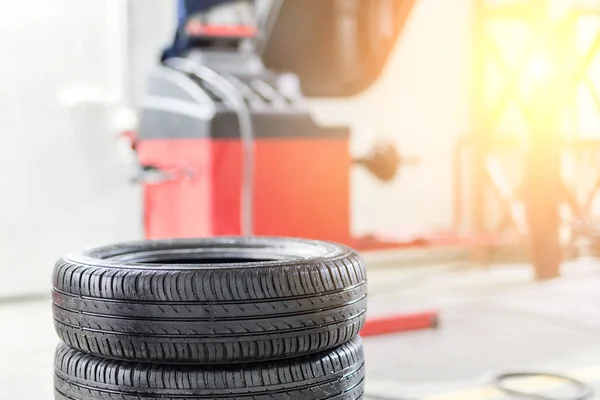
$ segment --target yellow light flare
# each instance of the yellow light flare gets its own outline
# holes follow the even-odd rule
[[[515,134],[525,133],[538,127],[532,126],[526,127],[527,121],[532,122],[527,114],[536,101],[551,93],[562,102],[558,127],[566,136],[598,136],[600,125],[600,67],[600,48],[597,43],[600,32],[600,9],[597,14],[575,17],[566,12],[563,17],[539,23],[539,15],[531,14],[531,18],[524,15],[516,15],[514,19],[495,20],[486,26],[481,43],[484,49],[478,64],[483,66],[484,73],[482,82],[484,96],[483,119],[506,133]],[[513,111],[517,107],[523,118],[516,118]],[[557,110],[547,112],[556,114]]]
[[[525,69],[525,77],[527,80],[530,79],[537,82],[542,82],[546,81],[551,78],[553,74],[554,68],[551,58],[547,52],[540,52],[532,56],[530,61]]]

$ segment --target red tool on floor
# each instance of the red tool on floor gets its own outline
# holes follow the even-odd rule
[[[399,314],[370,318],[368,318],[360,334],[364,337],[376,336],[394,333],[437,328],[439,323],[439,315],[437,311],[433,310],[419,312]]]

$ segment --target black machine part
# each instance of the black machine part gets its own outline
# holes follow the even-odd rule
[[[263,59],[267,67],[279,71],[289,71],[298,75],[302,84],[303,92],[310,97],[343,97],[355,95],[369,88],[381,74],[410,14],[416,0],[283,0],[269,38],[264,47]]]
[[[71,346],[88,353],[107,358],[145,362],[198,364],[250,362],[288,358],[323,351],[341,345],[356,336],[364,324],[366,309],[366,274],[363,262],[354,251],[344,246],[308,240],[275,238],[237,238],[149,241],[94,248],[71,254],[56,263],[53,281],[53,308],[56,329],[61,339]]]
[[[564,375],[545,372],[510,372],[496,376],[495,384],[498,389],[508,395],[523,399],[544,400],[560,400],[559,398],[546,395],[523,391],[512,386],[511,381],[529,378],[549,378],[561,381],[571,386],[575,389],[576,393],[568,397],[561,397],[561,399],[576,400],[591,400],[594,395],[594,391],[588,384],[573,378]]]
[[[83,353],[62,344],[57,349],[55,359],[55,400],[86,400],[129,399],[143,400],[176,399],[198,400],[205,399],[221,399],[254,400],[261,399],[334,400],[358,400],[362,398],[364,389],[364,359],[361,341],[358,337],[346,344],[332,350],[291,360],[226,366],[171,366],[124,362],[108,360]]]
[[[565,375],[546,372],[510,372],[498,375],[495,379],[494,385],[498,390],[512,398],[539,400],[592,400],[594,397],[594,391],[591,386],[583,382]],[[563,395],[559,397],[537,393],[523,391],[514,387],[514,381],[534,378],[549,378],[570,386],[575,389],[571,395]],[[394,393],[388,396],[373,395],[366,393],[364,399],[367,400],[418,400],[420,399],[400,397]]]
[[[266,69],[258,56],[247,53],[204,51],[193,49],[185,57],[167,60],[165,65],[154,70],[149,80],[146,97],[143,102],[139,133],[139,139],[170,138],[239,138],[243,136],[239,124],[239,110],[234,109],[233,96],[243,101],[251,114],[254,138],[283,137],[299,138],[304,137],[342,138],[347,139],[349,135],[349,127],[321,127],[312,117],[304,99],[297,76],[289,73],[279,73]],[[213,77],[218,74],[218,82],[214,79],[207,80],[205,71]],[[224,86],[229,87],[228,96],[224,95]],[[202,70],[204,76],[198,76],[198,70]],[[174,104],[183,105],[177,109]]]
[[[189,20],[180,27],[178,37],[187,37],[187,43],[183,47],[190,46],[204,50],[245,51],[262,56],[267,68],[294,73],[300,77],[305,95],[312,97],[341,97],[354,95],[370,87],[381,74],[411,12],[416,0],[272,0],[241,2],[220,0],[203,3],[193,2],[199,12],[190,11]],[[235,24],[255,25],[257,32],[250,38],[234,38],[226,36],[189,36],[184,27],[195,19],[209,23],[214,19],[221,21],[225,16]],[[241,18],[235,8],[240,3],[245,4],[247,9],[254,9],[254,18]]]
[[[379,179],[386,182],[393,180],[400,171],[402,167],[418,164],[420,161],[418,157],[403,156],[392,142],[385,141],[379,141],[373,148],[368,155],[354,159],[354,163],[365,168]]]

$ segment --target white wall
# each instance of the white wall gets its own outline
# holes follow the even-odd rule
[[[358,235],[373,232],[384,232],[390,234],[448,227],[451,220],[452,201],[451,196],[451,163],[453,146],[458,137],[469,132],[470,0],[419,0],[383,76],[369,91],[356,98],[340,101],[321,100],[312,102],[313,110],[320,121],[331,124],[350,122],[353,128],[352,151],[357,154],[367,152],[377,138],[385,138],[394,141],[404,154],[421,156],[421,165],[414,167],[408,167],[391,183],[380,183],[363,169],[356,169],[353,173],[352,205],[353,231]]]
[[[0,180],[0,296],[48,291],[53,262],[67,250],[96,243],[109,242],[138,236],[141,219],[137,189],[127,183],[131,173],[121,162],[116,152],[106,111],[103,106],[91,105],[70,109],[66,103],[87,99],[118,101],[120,78],[118,48],[113,44],[115,29],[112,11],[116,0],[21,0],[0,2],[0,52],[2,59],[0,66]]]
[[[138,104],[144,93],[147,75],[156,64],[159,59],[163,47],[172,42],[177,22],[177,0],[128,0],[129,4],[130,38],[130,73],[132,96],[134,103]]]

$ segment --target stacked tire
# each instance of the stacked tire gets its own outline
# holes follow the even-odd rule
[[[58,346],[55,361],[55,400],[107,400],[224,399],[247,400],[298,399],[303,400],[324,399],[351,400],[363,398],[364,362],[362,347],[358,334],[364,323],[366,308],[366,276],[363,262],[353,250],[341,245],[308,240],[273,238],[213,238],[205,239],[138,242],[93,248],[70,254],[57,262],[53,278],[53,309],[56,331],[64,343]]]

